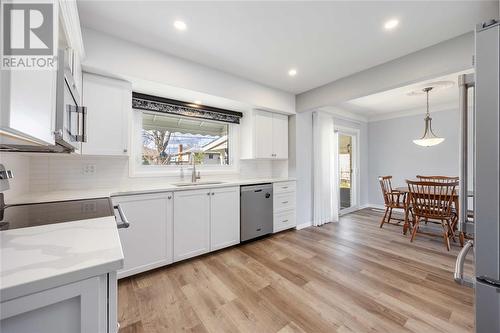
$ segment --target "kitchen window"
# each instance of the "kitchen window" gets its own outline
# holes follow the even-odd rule
[[[140,144],[135,153],[139,173],[172,171],[177,172],[183,166],[192,165],[192,159],[201,170],[218,170],[222,169],[228,171],[233,165],[233,133],[235,125],[224,122],[200,119],[174,115],[168,115],[154,112],[140,111],[137,121],[140,125],[136,133],[140,134]]]
[[[133,140],[131,156],[134,162],[130,164],[130,176],[183,175],[188,166],[194,162],[202,173],[237,173],[239,165],[238,142],[239,136],[238,125],[243,114],[239,112],[175,100],[133,92],[132,97],[133,121]]]

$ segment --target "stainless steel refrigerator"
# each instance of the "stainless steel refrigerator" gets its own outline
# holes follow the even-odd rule
[[[500,175],[499,171],[500,161],[500,28],[498,20],[477,25],[475,33],[475,73],[471,75],[464,75],[459,78],[460,98],[462,115],[461,174],[460,194],[461,198],[459,230],[474,237],[468,241],[458,256],[455,271],[455,280],[459,283],[475,288],[476,333],[500,332],[500,184]],[[464,258],[471,249],[474,253],[475,265],[475,276],[464,276],[463,269]],[[474,91],[473,110],[469,108],[470,97],[469,90]],[[473,201],[466,195],[472,182]],[[470,167],[473,171],[471,179]],[[467,210],[473,211],[472,216]]]

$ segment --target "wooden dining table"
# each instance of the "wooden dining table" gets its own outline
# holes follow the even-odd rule
[[[409,221],[409,211],[408,206],[409,208],[410,202],[409,190],[408,186],[404,186],[402,187],[398,187],[394,189],[399,192],[404,193],[406,198],[405,209],[405,215],[403,229],[403,234],[407,235],[406,234],[410,226]],[[457,188],[453,193],[449,194],[453,196],[453,199],[452,199],[454,207],[456,211],[457,216],[461,216],[459,214],[459,197],[460,199],[459,191]],[[468,197],[473,197],[473,191],[468,191]]]

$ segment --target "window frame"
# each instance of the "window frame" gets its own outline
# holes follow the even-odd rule
[[[159,112],[149,111],[137,109],[132,109],[132,121],[131,150],[129,160],[129,176],[134,177],[176,176],[180,176],[182,168],[183,169],[185,178],[189,179],[189,171],[192,167],[189,165],[142,165],[142,116],[144,113],[153,114],[160,116],[169,116],[190,119],[190,117],[175,115],[169,115]],[[239,171],[239,128],[238,124],[229,123],[211,120],[203,120],[206,121],[228,124],[229,165],[203,165],[197,164],[196,169],[201,172],[202,176],[209,174],[237,174]]]

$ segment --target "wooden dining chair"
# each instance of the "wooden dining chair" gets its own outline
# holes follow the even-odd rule
[[[409,200],[412,206],[412,210],[415,217],[414,222],[413,229],[410,241],[413,242],[419,229],[419,224],[421,220],[438,221],[443,230],[442,234],[447,250],[450,251],[450,237],[455,241],[454,230],[454,225],[455,221],[452,209],[453,198],[458,182],[449,182],[445,183],[441,182],[417,181],[406,180],[409,192]],[[419,232],[423,234],[434,235],[436,234],[424,232]]]
[[[406,194],[397,190],[393,190],[391,182],[393,176],[379,176],[378,178],[381,188],[384,200],[385,211],[384,215],[380,224],[381,229],[385,223],[394,224],[398,224],[405,220],[403,219],[393,218],[392,213],[393,209],[402,209],[404,212],[406,205]],[[390,223],[391,219],[397,221],[397,223]]]
[[[435,176],[421,175],[417,175],[416,178],[422,181],[432,182],[447,183],[452,183],[457,182],[459,181],[459,177],[451,176]],[[455,224],[458,222],[458,215],[457,208],[459,207],[452,207],[453,215],[453,217]],[[426,218],[425,223],[427,224],[428,220]]]
[[[459,177],[441,176],[431,176],[417,175],[416,178],[421,181],[435,182],[444,183],[452,183],[457,182],[459,181]]]

